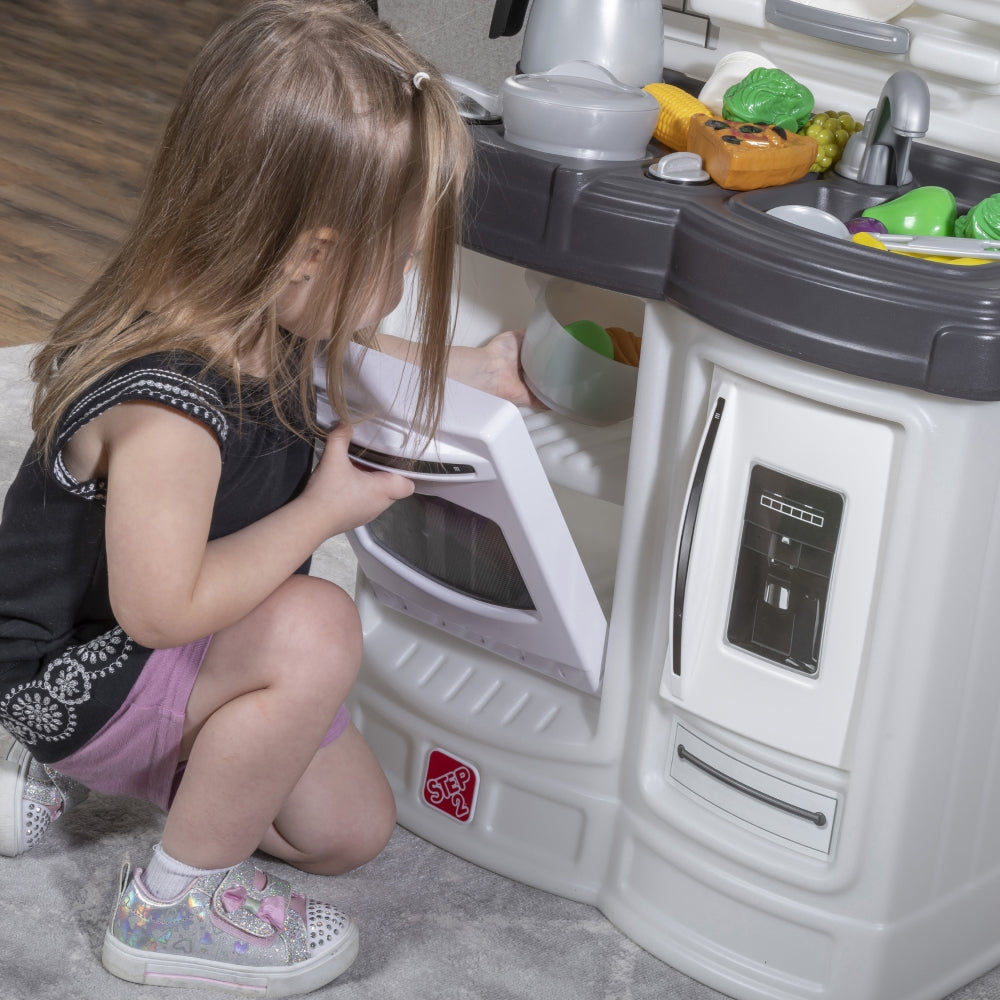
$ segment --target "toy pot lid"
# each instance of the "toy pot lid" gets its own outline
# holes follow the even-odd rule
[[[609,71],[598,65],[583,61],[576,61],[558,65],[545,72],[515,75],[506,79],[500,86],[505,115],[511,102],[529,101],[542,106],[549,105],[556,112],[568,109],[580,109],[619,113],[635,113],[647,115],[654,111],[658,114],[659,108],[656,98],[642,89],[621,83]]]

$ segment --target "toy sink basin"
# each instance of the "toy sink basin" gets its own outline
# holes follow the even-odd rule
[[[943,187],[955,196],[958,215],[962,215],[982,200],[1000,192],[1000,175],[995,164],[937,150],[933,147],[915,144],[913,148],[913,182],[903,187],[863,184],[834,175],[828,175],[822,181],[810,176],[792,184],[755,190],[734,195],[729,201],[730,210],[739,215],[766,213],[779,206],[806,205],[826,211],[845,223],[861,214],[864,210],[895,199],[922,186]]]
[[[900,189],[860,185],[856,182],[835,180],[806,180],[778,187],[764,188],[735,195],[729,201],[730,210],[743,215],[747,208],[754,214],[766,213],[775,208],[791,205],[800,205],[818,208],[834,216],[844,223],[860,214],[866,209],[882,203],[899,195]]]

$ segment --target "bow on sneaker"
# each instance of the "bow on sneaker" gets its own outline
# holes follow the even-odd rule
[[[183,987],[207,986],[269,997],[293,995],[310,991],[331,982],[351,965],[358,952],[359,935],[355,923],[339,909],[294,892],[287,881],[256,869],[251,859],[234,868],[194,879],[178,897],[164,902],[152,897],[143,882],[141,868],[133,872],[127,864],[122,868],[118,901],[105,937],[102,960],[106,970],[127,981],[153,985]]]
[[[5,730],[0,729],[0,856],[15,857],[34,846],[42,837],[50,824],[67,810],[87,798],[88,790],[81,784],[36,761],[27,749]]]
[[[286,906],[283,896],[269,895],[262,898],[250,897],[242,884],[225,889],[220,897],[223,908],[227,915],[244,908],[276,930],[282,930],[285,924]],[[255,878],[255,888],[259,880],[263,883],[258,887],[262,889],[267,886],[266,875],[258,871],[257,876],[263,876],[263,880]]]

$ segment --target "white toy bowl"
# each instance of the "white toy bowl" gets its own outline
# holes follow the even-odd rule
[[[591,320],[605,327],[621,327],[641,336],[643,316],[643,302],[632,297],[560,279],[535,282],[535,308],[526,329],[522,357],[525,382],[542,402],[555,411],[584,423],[599,425],[611,424],[632,417],[639,368],[606,357],[582,344],[564,326],[579,320]]]

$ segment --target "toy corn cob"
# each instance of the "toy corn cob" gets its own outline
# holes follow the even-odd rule
[[[679,87],[664,83],[653,83],[642,88],[655,97],[660,105],[660,113],[653,133],[653,137],[672,150],[684,152],[687,148],[687,138],[690,119],[694,114],[705,114],[711,116],[712,112],[698,99]]]

